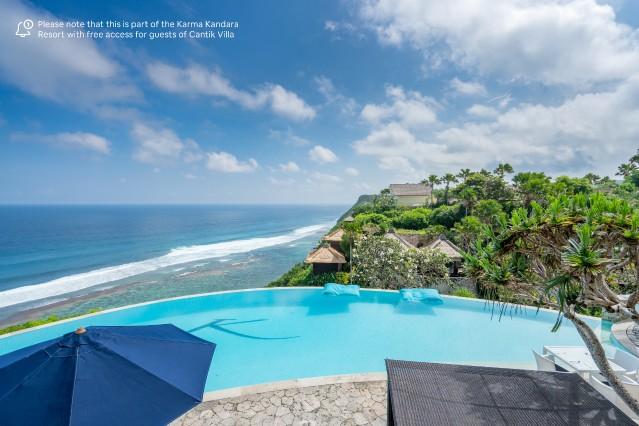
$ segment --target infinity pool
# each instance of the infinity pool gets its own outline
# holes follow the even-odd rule
[[[437,306],[401,301],[398,292],[363,290],[360,297],[322,295],[322,289],[261,289],[213,294],[156,302],[103,313],[7,337],[0,340],[0,355],[73,330],[82,325],[135,325],[171,323],[202,338],[215,342],[217,347],[206,384],[206,391],[291,379],[331,375],[385,371],[384,358],[535,368],[531,348],[540,351],[544,345],[583,345],[576,331],[567,320],[556,334],[550,331],[557,315],[553,312],[525,309],[523,313],[506,313],[502,318],[482,301],[445,297],[444,304]],[[601,321],[588,318],[592,326],[600,330]]]

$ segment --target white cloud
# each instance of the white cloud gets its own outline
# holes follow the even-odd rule
[[[289,162],[281,164],[279,164],[279,169],[284,172],[295,173],[295,172],[299,172],[300,170],[299,166],[294,162],[293,161],[289,161]]]
[[[473,116],[481,118],[487,118],[496,117],[500,113],[494,108],[479,104],[475,104],[467,109],[467,113]]]
[[[441,62],[442,57],[467,69],[477,70],[482,73],[503,76],[508,80],[517,79],[575,86],[585,86],[595,83],[612,81],[626,78],[639,70],[639,53],[636,30],[617,21],[612,7],[598,3],[594,0],[491,0],[488,8],[484,2],[473,0],[359,0],[359,15],[363,22],[375,31],[382,43],[396,45],[407,43],[424,53],[432,61]]]
[[[353,115],[358,107],[359,107],[356,101],[352,98],[345,96],[336,89],[332,81],[328,77],[322,76],[318,76],[314,78],[317,89],[326,100],[327,105],[333,105],[337,106],[340,112],[345,115],[349,116]]]
[[[171,129],[165,128],[153,128],[148,125],[139,122],[134,124],[131,133],[131,137],[137,144],[137,149],[134,154],[134,158],[141,162],[152,164],[167,161],[179,159],[185,147],[184,142]]]
[[[226,99],[247,109],[253,110],[267,108],[277,115],[294,120],[309,120],[314,118],[316,114],[315,110],[296,94],[276,84],[267,83],[251,91],[240,90],[234,87],[229,80],[222,76],[220,70],[213,70],[209,71],[203,67],[195,65],[184,68],[180,68],[158,62],[146,66],[147,75],[157,87],[167,92],[185,95],[204,95]]]
[[[491,117],[486,114],[481,122],[472,121],[428,133],[417,133],[398,122],[391,122],[383,126],[373,127],[367,136],[354,142],[353,147],[357,154],[375,157],[381,169],[436,173],[447,172],[463,167],[476,168],[493,166],[496,162],[509,162],[516,168],[542,170],[552,173],[582,174],[591,171],[606,175],[613,173],[617,165],[631,155],[636,149],[636,143],[639,138],[639,74],[609,91],[577,95],[556,106],[547,106],[539,104],[525,104],[510,108],[502,112],[490,110]]]
[[[16,23],[26,18],[33,20],[37,25],[38,20],[57,21],[61,19],[42,9],[36,8],[16,0],[0,1],[0,15],[5,23],[0,32],[0,79],[9,83],[32,95],[81,108],[88,108],[107,102],[131,99],[139,96],[137,89],[124,81],[122,68],[113,60],[101,52],[95,42],[87,38],[42,39],[34,35],[24,38],[15,36]]]
[[[11,140],[18,141],[44,143],[66,148],[71,148],[87,150],[106,155],[110,153],[111,142],[103,137],[92,133],[84,132],[64,132],[50,135],[36,134],[15,133],[11,135]]]
[[[304,102],[298,95],[285,89],[279,85],[268,85],[264,90],[268,93],[271,109],[278,115],[295,120],[306,120],[313,119],[316,114],[315,110]]]
[[[309,157],[311,160],[321,164],[327,163],[331,163],[335,162],[339,159],[334,152],[327,148],[320,145],[315,145],[309,152]]]
[[[433,124],[438,120],[435,112],[436,102],[430,98],[426,97],[415,91],[406,92],[401,86],[386,86],[386,96],[390,103],[376,104],[369,104],[365,105],[360,114],[362,119],[371,124],[375,125],[379,125],[391,120],[400,122],[408,127],[417,128]]]
[[[474,95],[484,95],[487,93],[485,87],[481,84],[477,82],[465,82],[457,78],[451,79],[450,85],[455,91],[461,94],[473,96]]]
[[[222,152],[212,152],[208,153],[207,167],[211,170],[228,173],[242,173],[253,172],[258,168],[258,164],[256,160],[252,158],[246,161],[240,161],[233,155],[229,153],[221,151]]]
[[[197,179],[197,176],[193,174],[189,173],[186,173],[184,176],[185,178],[189,180],[193,180]]]
[[[359,171],[357,169],[350,167],[346,167],[344,171],[347,175],[352,176],[357,176],[359,175]]]
[[[277,140],[289,145],[300,147],[310,145],[311,141],[308,140],[293,133],[293,132],[290,128],[285,131],[273,129],[269,130],[269,138]]]
[[[557,106],[550,106],[526,104],[508,109],[489,122],[469,123],[440,132],[435,138],[451,153],[460,152],[473,153],[479,162],[486,164],[490,161],[507,161],[515,166],[534,167],[553,172],[572,173],[582,173],[593,171],[602,174],[611,174],[617,165],[632,154],[639,139],[639,74],[609,91],[578,95]]]

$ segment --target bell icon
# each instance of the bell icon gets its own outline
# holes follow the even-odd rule
[[[16,36],[23,38],[31,35],[30,31],[29,30],[33,28],[33,21],[29,19],[26,19],[26,20],[19,22],[17,27]]]

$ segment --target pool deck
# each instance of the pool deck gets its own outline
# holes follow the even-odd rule
[[[616,323],[612,326],[611,331],[614,337],[619,343],[636,356],[639,356],[639,328],[634,321],[629,320]]]
[[[297,387],[212,400],[204,402],[171,423],[171,426],[246,425],[303,425],[307,426],[322,425],[386,425],[386,380],[371,381],[325,384],[321,385]]]

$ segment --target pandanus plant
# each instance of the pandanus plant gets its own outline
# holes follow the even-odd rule
[[[580,305],[610,307],[619,304],[619,298],[610,288],[606,282],[605,275],[606,266],[612,261],[603,257],[603,250],[596,248],[592,226],[586,223],[576,228],[576,237],[570,238],[569,243],[562,254],[564,269],[563,273],[554,277],[548,281],[548,290],[556,290],[557,299],[560,315],[552,331],[559,329],[562,316],[570,320],[574,325],[586,345],[602,375],[607,379],[610,385],[621,398],[635,413],[639,414],[639,402],[631,395],[608,363],[604,348],[594,332],[583,319],[576,315],[576,307]]]
[[[548,201],[546,208],[532,202],[530,209],[520,209],[512,212],[510,220],[497,233],[481,235],[465,256],[466,268],[478,281],[480,287],[492,289],[483,296],[516,303],[533,303],[558,309],[559,314],[553,330],[558,330],[564,317],[572,322],[591,353],[596,364],[621,399],[639,415],[639,404],[629,393],[610,367],[603,348],[594,331],[578,314],[596,308],[619,314],[639,323],[639,316],[635,308],[639,299],[639,231],[639,214],[631,208],[627,202],[598,194],[588,195],[563,196]],[[634,291],[625,302],[609,285],[621,270],[635,271]]]

